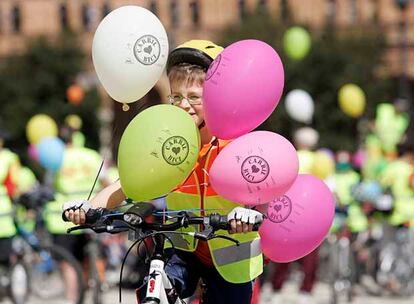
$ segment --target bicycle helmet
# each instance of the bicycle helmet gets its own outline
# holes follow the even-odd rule
[[[223,49],[223,47],[217,45],[210,41],[206,40],[190,40],[180,45],[173,50],[170,54],[167,63],[167,74],[172,67],[181,63],[187,63],[197,65],[202,67],[206,72],[212,62],[219,54]]]

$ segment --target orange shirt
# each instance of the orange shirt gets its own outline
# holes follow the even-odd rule
[[[201,200],[200,208],[203,209],[204,207],[204,197],[205,189],[209,185],[205,185],[204,174],[203,168],[204,168],[206,160],[206,156],[212,144],[207,144],[209,145],[204,145],[199,154],[198,162],[195,170],[200,186],[200,202]],[[212,267],[214,266],[208,245],[207,241],[199,240],[197,247],[194,253],[197,257],[205,266]],[[201,211],[201,215],[204,215],[204,211]]]
[[[226,145],[229,141],[213,140],[211,143],[203,146],[198,156],[198,160],[193,172],[189,176],[177,190],[184,193],[198,194],[200,197],[199,208],[204,209],[205,207],[205,196],[217,195],[209,184],[208,175],[205,171],[209,170],[215,158],[222,147]],[[214,266],[207,241],[203,241],[199,240],[197,247],[194,253],[197,257],[204,265],[214,267]],[[205,211],[201,211],[201,216],[205,215]],[[199,188],[195,188],[197,183]],[[194,180],[196,176],[198,181]],[[206,162],[209,158],[208,165]],[[213,149],[214,145],[216,149]]]

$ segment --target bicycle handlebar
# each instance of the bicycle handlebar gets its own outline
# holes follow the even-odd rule
[[[150,231],[168,232],[173,231],[193,225],[204,225],[205,229],[200,232],[188,233],[196,238],[206,240],[218,237],[226,239],[238,243],[238,241],[225,235],[215,235],[214,232],[218,230],[228,230],[231,228],[227,217],[216,213],[211,214],[207,216],[191,216],[185,211],[179,212],[171,219],[175,221],[168,223],[160,223],[155,220],[154,211],[154,207],[149,203],[139,203],[130,208],[125,212],[110,210],[105,208],[91,209],[86,213],[86,224],[69,228],[68,233],[78,230],[87,229],[91,229],[97,233],[107,232],[112,234],[140,229]],[[253,224],[253,231],[258,231],[260,224]]]

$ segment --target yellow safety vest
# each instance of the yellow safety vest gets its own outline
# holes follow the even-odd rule
[[[358,184],[360,180],[360,176],[354,170],[348,170],[344,172],[338,172],[334,174],[334,179],[335,187],[334,191],[339,198],[340,204],[345,205],[349,205],[354,201],[351,190],[354,185]]]
[[[395,160],[389,164],[380,177],[380,181],[383,187],[390,187],[394,198],[394,206],[393,211],[389,219],[389,224],[397,226],[410,221],[414,220],[414,192],[409,183],[410,176],[414,173],[414,167],[410,164],[402,160]]]
[[[220,275],[227,281],[233,283],[243,283],[251,281],[262,273],[263,267],[263,262],[260,245],[260,238],[257,232],[253,232],[245,234],[232,234],[231,237],[238,240],[240,244],[239,246],[229,241],[221,239],[208,240],[208,245],[213,262]],[[239,204],[226,200],[215,193],[209,183],[207,171],[208,172],[218,152],[217,146],[205,145],[200,153],[199,160],[205,157],[205,163],[203,167],[197,166],[196,168],[184,183],[174,192],[167,196],[168,210],[205,209],[206,212],[194,211],[196,215],[208,214],[216,212],[225,215],[235,207],[240,206]],[[187,251],[193,252],[197,249],[198,240],[190,237],[173,234],[171,237],[175,247]],[[197,170],[203,170],[203,174],[204,181],[199,181]],[[219,234],[228,234],[228,231],[220,231]],[[220,141],[220,149],[225,143]],[[188,228],[182,231],[188,231]]]
[[[8,195],[7,190],[4,184],[6,179],[9,174],[15,174],[18,172],[19,164],[18,156],[14,153],[7,149],[2,149],[0,152],[0,238],[8,238],[13,236],[17,233],[13,220],[13,207],[12,202]]]
[[[70,147],[65,150],[63,164],[56,177],[56,188],[55,201],[47,203],[45,207],[45,219],[48,231],[54,234],[66,234],[67,229],[73,226],[73,224],[62,221],[62,205],[66,202],[76,200],[86,200],[92,187],[100,166],[102,160],[99,154],[95,151],[87,148],[77,147]],[[100,190],[95,187],[95,191]]]

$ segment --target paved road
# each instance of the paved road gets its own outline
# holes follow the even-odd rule
[[[298,292],[297,284],[290,282],[283,288],[281,293],[272,293],[269,286],[264,286],[260,299],[260,304],[330,304],[331,296],[330,291],[327,285],[320,283],[315,286],[311,297],[303,295]],[[410,298],[390,297],[377,297],[369,296],[360,291],[360,294],[356,295],[351,304],[410,304],[414,303],[414,297]],[[338,303],[348,303],[344,294]]]
[[[296,285],[292,282],[286,285],[280,294],[273,294],[269,292],[269,288],[265,287],[261,296],[260,304],[330,304],[330,295],[328,287],[326,284],[317,284],[311,298],[302,297],[298,292]],[[375,297],[364,295],[358,295],[351,304],[410,304],[414,303],[414,297],[409,299],[405,298]],[[104,294],[104,304],[109,304],[118,303],[118,289],[112,289]],[[125,289],[122,293],[122,303],[128,304],[132,304],[136,303],[134,292]],[[46,304],[50,302],[41,301],[31,298],[28,304]],[[51,304],[66,304],[68,303],[62,300],[60,301],[55,301],[49,303]],[[85,304],[93,304],[89,294],[86,299]],[[4,300],[6,301],[0,301],[1,304],[11,304],[11,301]],[[345,299],[341,299],[340,303],[347,303]]]

